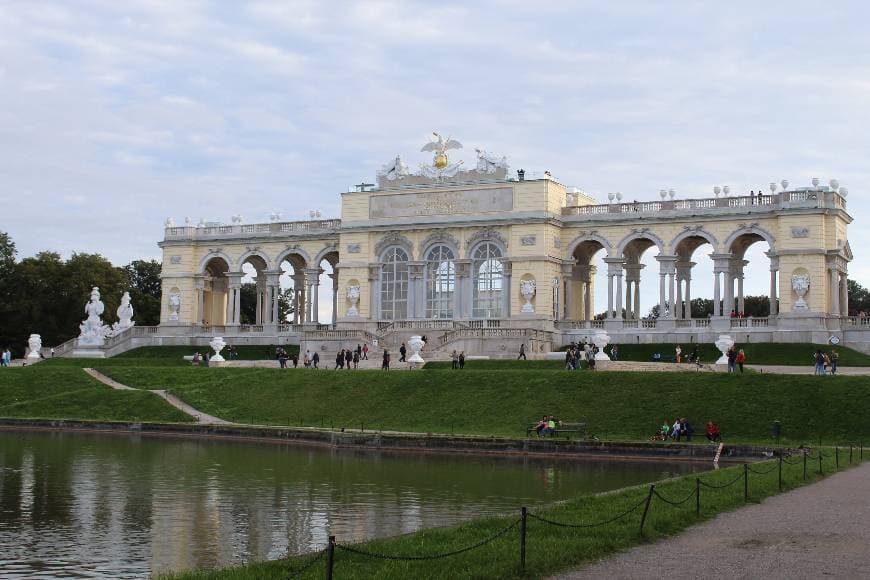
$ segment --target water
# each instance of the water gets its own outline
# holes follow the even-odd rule
[[[218,567],[316,550],[324,546],[330,533],[345,542],[409,532],[428,527],[450,524],[483,515],[518,511],[519,507],[545,504],[583,493],[613,489],[689,472],[700,467],[683,463],[536,459],[337,450],[277,444],[71,433],[0,432],[0,574],[4,578],[65,577],[142,577],[152,573],[203,567]]]

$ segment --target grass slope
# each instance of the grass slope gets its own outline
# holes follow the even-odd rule
[[[116,391],[87,376],[81,369],[39,364],[28,368],[4,369],[0,372],[0,417],[9,418],[52,419],[70,419],[110,421],[188,422],[192,419],[169,405],[152,393],[137,391]]]
[[[183,359],[184,356],[192,355],[195,351],[212,353],[211,349],[206,346],[193,347],[189,346],[161,346],[157,347],[140,347],[106,359],[86,359],[58,357],[39,363],[41,365],[82,367],[105,366],[170,366],[179,367],[190,366],[190,362]],[[274,360],[277,346],[260,346],[243,345],[237,347],[239,360]],[[298,352],[298,345],[284,345],[283,348],[289,353]],[[227,356],[227,351],[223,350],[223,355]]]
[[[870,438],[870,424],[865,417],[870,402],[870,386],[866,377],[822,377],[796,375],[683,373],[603,373],[523,370],[406,372],[195,368],[166,369],[108,367],[102,370],[122,383],[143,388],[167,388],[198,409],[226,419],[262,424],[346,427],[421,432],[509,436],[525,436],[524,426],[544,414],[554,414],[565,420],[586,420],[594,434],[607,439],[641,440],[648,438],[664,420],[671,422],[678,416],[689,417],[699,435],[711,417],[720,424],[724,436],[731,441],[768,442],[772,421],[782,421],[783,437],[790,443],[824,440],[839,443]]]
[[[671,501],[687,500],[679,506],[672,506],[655,497],[651,503],[642,536],[639,531],[643,502],[648,492],[646,486],[625,489],[615,493],[583,496],[533,513],[551,521],[586,524],[603,522],[636,508],[623,518],[599,527],[567,529],[528,518],[526,574],[519,570],[519,531],[516,526],[483,547],[442,559],[415,561],[382,560],[356,554],[337,548],[335,554],[334,577],[345,579],[381,578],[386,579],[427,578],[435,579],[540,577],[574,568],[584,563],[605,557],[639,544],[680,533],[695,524],[744,505],[743,470],[742,466],[701,474],[700,480],[712,486],[727,486],[720,489],[701,487],[701,516],[695,515],[695,475],[658,483],[655,490]],[[405,556],[422,556],[456,551],[496,535],[518,520],[518,513],[506,517],[475,520],[455,527],[430,529],[387,539],[370,541],[353,547],[374,553]],[[298,557],[219,570],[190,572],[168,577],[178,580],[276,580],[290,577],[311,579],[324,578],[325,558],[308,555]],[[836,464],[832,450],[825,449],[821,475],[817,473],[818,463],[811,460],[806,481],[800,460],[783,465],[783,489],[788,490],[817,480],[836,471]],[[749,477],[750,502],[757,502],[778,492],[777,461],[754,464]],[[848,450],[840,452],[840,469],[847,468]],[[336,538],[340,546],[344,539]]]

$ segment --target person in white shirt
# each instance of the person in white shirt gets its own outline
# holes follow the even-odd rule
[[[673,425],[671,434],[672,438],[676,441],[680,441],[681,431],[681,427],[680,420],[676,419]]]

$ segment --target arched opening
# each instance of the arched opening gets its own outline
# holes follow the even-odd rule
[[[305,321],[304,317],[306,300],[306,293],[305,272],[307,265],[305,258],[301,255],[296,253],[290,253],[283,257],[279,265],[280,274],[279,279],[279,308],[278,323],[301,324]]]
[[[229,266],[226,260],[220,257],[213,257],[206,262],[203,269],[203,285],[201,297],[198,298],[199,306],[198,312],[202,325],[219,326],[225,325],[227,321],[226,316],[227,311],[228,281],[227,274]]]
[[[244,274],[241,280],[239,322],[244,325],[263,324],[269,319],[269,310],[271,306],[269,300],[266,272],[268,267],[264,257],[257,255],[251,255],[242,262],[241,270]]]
[[[650,237],[638,237],[628,242],[624,247],[622,253],[623,262],[622,267],[623,276],[616,276],[625,280],[617,280],[614,284],[616,295],[614,302],[615,312],[617,319],[621,312],[625,319],[634,320],[650,317],[670,317],[673,309],[674,299],[674,284],[675,274],[673,261],[661,260],[661,254],[658,243]],[[657,273],[659,281],[659,293],[651,292],[649,283],[645,293],[641,293],[641,280],[648,278],[654,280]],[[645,276],[641,274],[644,269],[651,274]],[[658,301],[654,300],[657,295]]]
[[[475,248],[472,255],[473,290],[472,303],[472,318],[501,318],[503,313],[504,295],[504,269],[501,249],[493,242],[483,242]]]
[[[428,250],[425,256],[426,265],[424,274],[425,278],[426,310],[425,317],[437,319],[452,319],[454,315],[454,299],[456,288],[456,277],[455,254],[447,245],[437,245]]]
[[[565,319],[590,321],[596,317],[596,312],[605,312],[607,308],[607,297],[602,293],[596,295],[595,290],[602,279],[606,286],[607,269],[604,260],[607,254],[606,249],[602,243],[596,240],[585,240],[578,244],[571,255],[575,263],[571,267],[571,275],[565,278]]]
[[[328,321],[332,324],[336,323],[339,280],[336,274],[335,267],[339,259],[338,251],[331,251],[322,255],[318,264],[319,270],[319,283],[317,293],[316,322],[321,323]]]
[[[387,320],[402,320],[408,317],[409,258],[404,249],[397,247],[390,247],[384,254],[381,261],[380,284],[380,306],[381,318]]]
[[[676,275],[675,319],[708,318],[713,314],[713,261],[711,255],[715,250],[710,239],[703,235],[690,235],[680,240],[674,247]],[[697,261],[692,260],[698,255]]]
[[[755,317],[767,317],[778,313],[777,268],[773,267],[769,242],[765,237],[755,232],[748,232],[735,237],[727,249],[731,255],[728,272],[725,277],[724,290],[722,297],[722,315],[734,318]]]

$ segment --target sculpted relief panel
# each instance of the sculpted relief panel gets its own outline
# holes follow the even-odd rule
[[[379,219],[433,215],[474,214],[511,211],[513,207],[513,188],[509,187],[487,189],[420,193],[408,193],[374,196],[370,197],[370,219]]]

